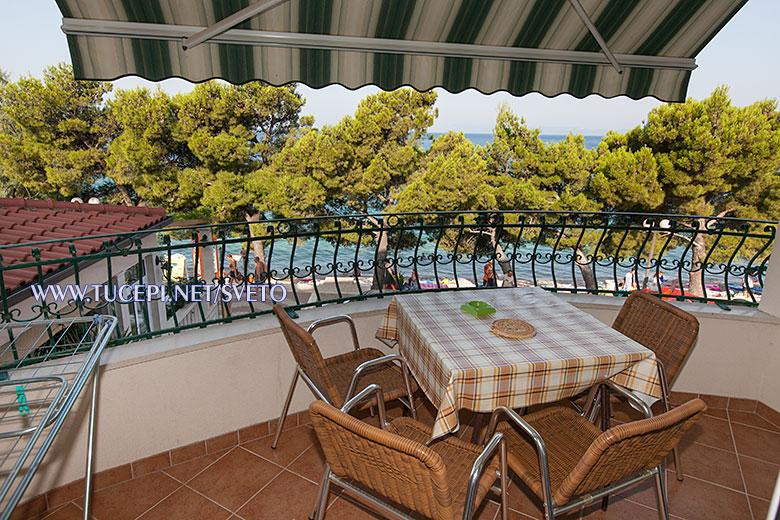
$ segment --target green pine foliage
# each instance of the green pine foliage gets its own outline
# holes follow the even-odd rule
[[[352,213],[533,209],[546,210],[660,212],[711,216],[776,219],[780,216],[780,118],[775,100],[764,100],[745,107],[732,106],[726,86],[716,89],[708,99],[663,105],[651,111],[643,124],[623,134],[610,131],[596,150],[586,149],[582,135],[569,135],[560,143],[548,144],[506,105],[499,107],[491,144],[477,148],[461,134],[452,132],[436,138],[427,152],[421,145],[437,115],[436,94],[404,89],[370,95],[337,124],[314,128],[312,118],[300,116],[305,101],[294,86],[274,87],[257,82],[236,86],[213,81],[198,85],[189,93],[171,97],[163,91],[143,88],[113,91],[109,83],[73,80],[71,67],[62,64],[45,69],[42,78],[23,77],[14,82],[0,70],[0,192],[7,196],[64,199],[97,195],[107,202],[159,206],[180,217],[196,216],[220,222]]]

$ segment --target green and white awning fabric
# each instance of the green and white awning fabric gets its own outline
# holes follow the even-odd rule
[[[565,92],[580,98],[595,93],[605,97],[625,95],[635,99],[650,96],[666,101],[684,101],[695,57],[747,0],[256,0],[58,0],[77,79],[111,80],[131,74],[155,81],[177,76],[197,83],[217,77],[236,84],[258,79],[277,86],[296,81],[316,88],[337,83],[352,89],[372,84],[388,91],[406,85],[424,91],[438,86],[455,93],[471,87],[485,93],[505,91],[517,96],[536,91],[551,97]]]

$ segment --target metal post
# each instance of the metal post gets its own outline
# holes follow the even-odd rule
[[[324,468],[322,480],[316,504],[317,506],[314,518],[317,520],[322,520],[323,517],[327,508],[327,500],[330,484],[330,479],[331,471],[328,463],[326,463]]]
[[[275,449],[277,445],[283,428],[283,424],[286,418],[297,381],[299,373],[299,367],[296,366],[291,384],[280,416],[278,421],[276,433],[272,445],[272,449]]]
[[[98,391],[99,385],[99,373],[100,365],[97,363],[93,371],[93,381],[89,417],[87,449],[85,476],[85,481],[83,517],[84,520],[90,520],[91,495],[93,482],[92,472],[93,474],[94,446],[95,428],[96,420]]]
[[[656,485],[659,510],[659,516],[661,520],[669,520],[666,492],[663,480],[664,477],[663,468],[660,464],[657,468],[656,479]]]

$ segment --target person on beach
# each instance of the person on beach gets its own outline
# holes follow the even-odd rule
[[[240,281],[240,278],[237,264],[236,255],[229,255],[229,269],[228,276],[231,283],[236,283]]]
[[[502,287],[514,287],[515,285],[515,280],[513,270],[509,269],[504,276],[502,283]]]
[[[392,289],[397,290],[398,286],[397,275],[396,271],[389,259],[384,259],[384,268],[385,276],[383,286],[386,289]]]
[[[635,291],[634,275],[634,271],[628,271],[624,277],[623,290],[626,291]]]
[[[411,275],[406,281],[403,286],[402,290],[410,291],[415,290],[420,290],[420,286],[418,280],[418,274],[416,268],[414,268]]]
[[[484,273],[482,281],[482,287],[496,287],[497,285],[495,273],[493,268],[492,263],[487,263],[484,268]]]
[[[258,284],[262,284],[265,280],[266,276],[266,267],[263,261],[261,261],[259,257],[255,256],[254,259],[255,264],[254,269],[254,283]]]

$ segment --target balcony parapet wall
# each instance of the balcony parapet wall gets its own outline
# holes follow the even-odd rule
[[[261,317],[145,340],[107,351],[102,360],[97,429],[96,471],[100,471],[277,418],[295,365],[274,316]],[[780,410],[780,396],[775,377],[780,367],[780,319],[753,308],[723,310],[713,305],[677,303],[695,314],[702,324],[699,338],[672,389],[676,391],[728,396],[760,400],[776,410]],[[31,497],[83,477],[87,406],[79,402],[26,494]],[[393,352],[373,338],[390,299],[386,297],[300,310],[300,323],[306,323],[329,315],[347,313],[355,318],[361,344]],[[611,323],[623,300],[604,296],[561,294],[562,298],[606,323]],[[326,357],[351,349],[347,332],[337,326],[317,330],[317,338]],[[299,385],[290,412],[304,411],[313,398],[305,385]]]

